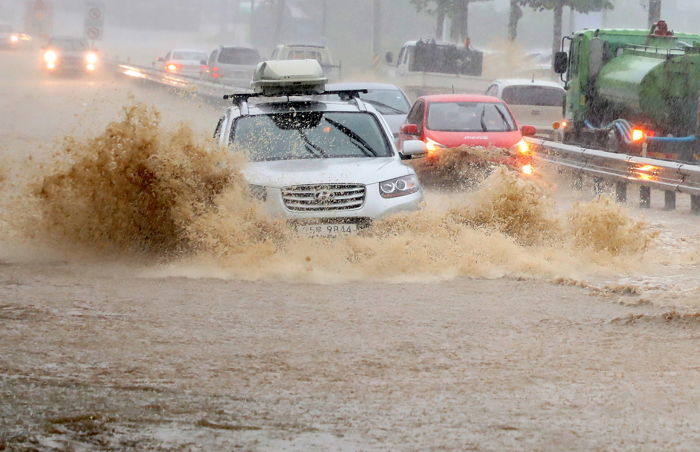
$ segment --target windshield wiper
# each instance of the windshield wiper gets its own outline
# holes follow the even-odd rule
[[[496,107],[496,110],[499,114],[500,115],[503,122],[506,130],[511,130],[511,127],[505,115],[500,109]]]
[[[379,101],[361,98],[361,100],[375,106],[389,109],[393,111],[397,114],[405,114],[407,113],[403,111],[387,104],[383,103]]]
[[[485,117],[486,109],[484,106],[482,109],[482,113],[480,118],[480,122],[482,129],[483,132],[487,132],[488,130],[485,123]]]
[[[326,117],[323,119],[330,124],[335,128],[350,138],[352,143],[368,156],[374,157],[379,156],[366,141],[361,137],[353,131],[345,126],[337,122]]]
[[[312,143],[301,129],[297,129],[305,144],[305,149],[316,158],[328,157],[328,154],[322,149],[318,146]]]

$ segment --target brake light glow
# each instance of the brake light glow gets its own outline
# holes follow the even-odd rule
[[[170,72],[176,72],[178,68],[179,67],[175,64],[171,63],[166,65],[166,70]]]
[[[633,142],[639,142],[643,140],[646,136],[645,131],[641,129],[633,129],[631,133],[631,138]]]
[[[656,166],[648,164],[644,164],[646,165],[639,166],[633,169],[632,171],[638,179],[645,181],[653,181],[657,180],[658,176],[658,172],[660,168]]]
[[[567,128],[568,124],[569,123],[565,120],[560,121],[562,122],[555,122],[551,125],[554,130],[563,129]]]

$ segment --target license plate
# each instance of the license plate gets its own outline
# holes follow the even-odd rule
[[[309,224],[297,225],[296,228],[297,233],[310,237],[336,237],[336,236],[352,234],[357,231],[357,224],[345,223],[334,224],[329,223],[325,224]]]

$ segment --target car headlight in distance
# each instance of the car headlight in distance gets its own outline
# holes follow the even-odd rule
[[[47,50],[44,54],[44,59],[47,64],[55,64],[58,58],[58,54],[53,50]]]
[[[19,35],[15,34],[12,34],[10,37],[10,41],[13,43],[17,43],[19,40]]]
[[[379,184],[379,190],[382,197],[387,198],[393,198],[408,195],[419,191],[420,187],[417,176],[415,175],[409,175],[385,181]]]
[[[93,65],[97,63],[98,62],[98,58],[97,54],[93,52],[90,52],[86,54],[86,62]]]
[[[267,190],[265,186],[255,185],[249,184],[249,191],[252,198],[259,201],[264,202],[267,200]]]

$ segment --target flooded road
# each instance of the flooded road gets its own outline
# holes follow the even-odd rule
[[[0,74],[5,117],[0,126],[2,155],[0,265],[0,447],[18,448],[371,450],[376,449],[541,450],[695,450],[700,444],[700,319],[700,290],[696,276],[700,226],[687,209],[674,212],[628,210],[631,218],[600,206],[573,210],[577,201],[591,201],[589,193],[570,191],[565,177],[548,173],[542,183],[551,199],[540,204],[540,192],[506,178],[470,195],[429,192],[427,212],[384,224],[393,232],[327,242],[295,240],[259,218],[229,224],[220,217],[196,216],[196,225],[216,225],[213,233],[185,237],[208,251],[174,258],[163,254],[114,253],[110,246],[152,243],[153,235],[129,241],[136,230],[164,233],[149,222],[116,231],[97,203],[83,175],[102,174],[107,180],[119,174],[119,165],[79,166],[97,135],[108,145],[107,122],[122,120],[121,108],[138,101],[157,106],[166,135],[185,121],[199,143],[212,132],[219,110],[196,101],[110,79],[90,81],[36,78],[29,59],[2,53],[0,60],[18,69]],[[51,206],[53,230],[40,219],[33,224],[18,221],[38,206]],[[597,211],[615,219],[601,236],[585,225]],[[626,253],[617,254],[581,243],[573,235],[595,242],[606,236]],[[636,248],[628,233],[654,234],[646,250]],[[276,235],[272,245],[250,225]],[[240,235],[238,242],[224,240],[231,227]],[[147,148],[162,158],[167,146]],[[633,229],[639,219],[651,225],[643,230]],[[159,177],[177,174],[166,164]],[[42,182],[47,191],[38,197],[35,183]],[[130,195],[135,188],[105,192]],[[181,185],[163,184],[165,194]],[[65,198],[76,190],[89,196]],[[77,144],[66,144],[64,137],[74,136]],[[97,209],[87,221],[81,214]]]

